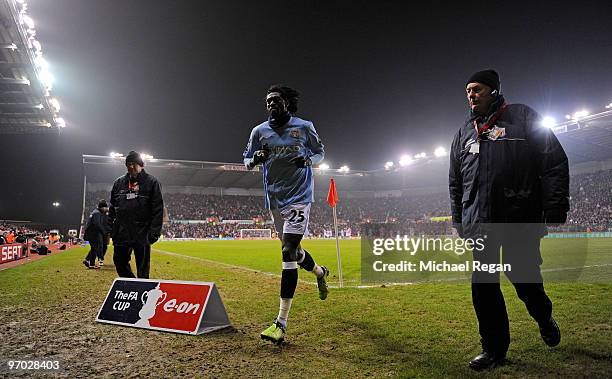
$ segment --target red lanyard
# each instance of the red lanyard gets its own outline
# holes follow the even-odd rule
[[[128,181],[128,189],[130,190],[134,190],[136,188],[137,184],[137,182],[132,183],[131,181]]]
[[[480,135],[488,130],[499,118],[503,114],[507,107],[507,103],[504,103],[498,111],[492,116],[489,119],[481,128],[479,128],[476,120],[473,121],[473,124],[478,135]]]

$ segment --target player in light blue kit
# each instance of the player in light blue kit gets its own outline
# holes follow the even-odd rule
[[[301,247],[300,243],[304,235],[308,234],[308,223],[311,204],[314,200],[312,165],[322,161],[324,154],[324,147],[311,122],[292,116],[297,110],[299,93],[291,88],[274,84],[267,92],[266,105],[269,116],[268,120],[253,128],[247,147],[243,155],[245,166],[250,170],[261,163],[263,167],[264,188],[266,195],[266,206],[270,209],[277,233],[282,243],[282,270],[279,313],[272,325],[261,333],[261,338],[280,345],[284,340],[288,315],[298,280],[298,266],[316,275],[320,299],[324,300],[327,296],[328,290],[325,278],[329,275],[329,270],[324,266],[317,265],[309,253]]]

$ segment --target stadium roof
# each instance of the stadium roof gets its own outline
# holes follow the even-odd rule
[[[58,132],[65,124],[63,119],[59,117],[59,104],[50,94],[53,79],[48,70],[47,64],[42,55],[41,45],[36,39],[36,32],[33,21],[27,14],[27,4],[22,0],[0,0],[0,134],[11,134],[53,132]]]
[[[580,118],[567,121],[552,128],[562,144],[572,164],[594,161],[600,161],[612,159],[612,110],[608,110],[603,112]]]

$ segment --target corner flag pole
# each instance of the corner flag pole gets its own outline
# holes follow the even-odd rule
[[[332,208],[333,212],[333,218],[335,233],[336,244],[337,254],[338,270],[339,278],[339,287],[342,288],[343,284],[342,270],[338,231],[337,220],[336,206],[338,201],[338,196],[335,184],[334,179],[330,179],[330,186],[328,194],[327,201]]]

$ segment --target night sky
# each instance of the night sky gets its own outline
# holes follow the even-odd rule
[[[313,1],[29,0],[29,13],[36,24],[37,35],[55,80],[53,94],[60,102],[67,125],[60,135],[0,135],[0,153],[3,185],[0,190],[0,218],[62,223],[79,223],[83,180],[81,155],[140,150],[159,158],[239,162],[251,129],[266,118],[263,98],[270,83],[286,83],[302,92],[298,115],[313,121],[326,147],[326,161],[334,168],[346,163],[353,169],[375,169],[405,153],[430,152],[439,145],[447,146],[466,116],[465,81],[475,71],[492,67],[500,73],[503,92],[509,102],[521,102],[561,121],[564,115],[582,108],[598,111],[612,100],[612,1],[548,2],[486,1],[482,2],[334,1]],[[55,199],[63,203],[59,210],[50,206]]]

